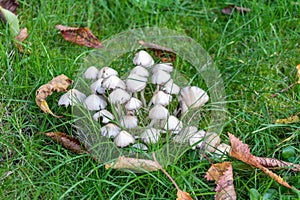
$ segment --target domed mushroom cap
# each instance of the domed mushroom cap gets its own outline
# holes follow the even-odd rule
[[[179,94],[180,90],[180,87],[176,84],[174,83],[173,79],[171,79],[163,85],[162,90],[167,93],[170,94],[175,94],[175,95]]]
[[[133,58],[133,63],[136,65],[140,65],[140,66],[148,68],[149,67],[153,65],[154,63],[154,61],[150,54],[149,55],[146,51],[142,50],[135,54],[134,60]]]
[[[163,122],[164,126],[164,130],[168,130],[175,131],[177,132],[181,130],[183,126],[182,122],[176,117],[172,115],[170,115],[167,120],[164,120]]]
[[[231,146],[227,145],[229,144],[222,143],[221,144],[217,146],[216,151],[214,152],[217,157],[220,158],[227,159],[224,157],[226,157],[225,155],[229,154],[230,150],[231,150]]]
[[[196,132],[194,135],[189,138],[189,143],[191,147],[192,145],[192,149],[200,148],[202,146],[204,138],[206,134],[207,133],[203,130],[199,130],[201,131]]]
[[[137,66],[133,68],[130,72],[130,74],[134,74],[138,75],[142,77],[146,77],[146,79],[149,75],[149,73],[147,69],[141,66]]]
[[[87,109],[93,111],[104,109],[107,105],[107,103],[104,97],[103,96],[95,95],[97,94],[93,94],[89,95],[85,100],[84,103]]]
[[[188,107],[195,108],[203,106],[209,99],[209,97],[207,93],[205,91],[198,87],[194,86],[188,86],[184,88],[183,87],[180,93],[179,101],[183,101],[186,105]]]
[[[146,129],[141,135],[141,138],[143,142],[147,144],[152,144],[150,143],[154,144],[157,143],[158,139],[159,141],[160,134],[160,130],[158,129],[152,128],[148,128],[150,129]]]
[[[129,132],[122,130],[124,131],[122,131],[115,137],[114,141],[115,145],[122,148],[135,143],[135,140],[133,136],[128,133]]]
[[[169,73],[162,70],[152,70],[154,71],[152,75],[152,82],[153,84],[157,84],[160,85],[165,83],[170,80],[171,77]]]
[[[197,128],[198,127],[192,126],[189,126],[185,127],[180,131],[178,135],[177,135],[173,138],[174,142],[183,143],[188,142],[189,139],[198,131]]]
[[[110,103],[115,104],[122,104],[128,101],[130,98],[131,97],[125,90],[121,89],[117,88],[119,89],[116,89],[112,92],[110,93],[109,98]]]
[[[132,147],[139,150],[146,151],[148,150],[148,148],[145,144],[139,143],[135,143],[137,144],[133,144]]]
[[[168,109],[167,109],[161,105],[158,104],[154,106],[149,112],[149,118],[152,119],[156,119],[154,120],[158,119],[160,120],[163,119],[167,119],[169,113]]]
[[[102,126],[100,132],[101,130],[101,135],[102,135],[108,138],[113,138],[117,136],[121,130],[121,128],[116,125],[112,123],[109,123],[104,126]]]
[[[99,79],[93,83],[91,84],[90,88],[92,93],[100,94],[104,94],[105,93],[105,89],[106,88],[102,87],[103,80],[105,80],[101,78]]]
[[[66,105],[64,106],[68,107],[69,105],[73,106],[77,103],[83,102],[86,97],[86,95],[75,89],[70,89],[70,90],[60,97],[59,101],[58,102],[58,106]]]
[[[85,70],[84,77],[87,79],[96,79],[98,74],[98,70],[99,71],[95,66],[90,66],[92,67],[87,68],[86,72]]]
[[[157,91],[159,92],[155,93],[151,99],[151,102],[156,105],[159,104],[163,106],[167,106],[172,100],[172,96],[163,92],[164,91]]]
[[[112,113],[107,110],[103,109],[105,110],[101,110],[97,112],[93,115],[93,119],[96,121],[98,121],[99,117],[101,118],[101,122],[104,123],[109,123],[112,119],[113,121],[114,117]]]
[[[120,120],[120,122],[121,126],[127,128],[127,129],[131,129],[137,127],[138,123],[138,120],[136,116],[132,115],[124,115],[126,116],[121,116],[119,120]]]
[[[140,76],[136,74],[129,74],[129,75],[126,80],[127,91],[128,90],[130,92],[138,92],[143,90],[146,86],[147,82],[147,78],[145,77]]]
[[[130,111],[132,110],[136,110],[142,107],[142,103],[139,99],[132,97],[131,97],[129,101],[125,104],[125,108]]]
[[[155,65],[152,67],[152,71],[154,74],[155,70],[162,70],[168,73],[170,73],[174,70],[173,69],[172,63],[160,63]]]
[[[108,67],[103,67],[103,69],[102,67],[98,73],[97,77],[100,78],[104,78],[104,79],[114,75],[114,76],[118,76],[118,72],[112,68]]]
[[[114,75],[110,76],[108,78],[104,79],[102,84],[104,88],[109,89],[109,90],[118,88],[125,89],[126,89],[126,86],[123,80],[122,80],[118,77]]]
[[[207,137],[205,139],[205,151],[210,152],[215,152],[216,148],[220,143],[221,140],[220,139],[219,135],[215,133],[211,132],[206,134]]]

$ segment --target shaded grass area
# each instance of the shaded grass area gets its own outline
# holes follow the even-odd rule
[[[299,163],[299,123],[288,125],[275,125],[274,121],[279,118],[285,118],[299,113],[299,85],[271,99],[272,94],[296,81],[296,72],[295,67],[299,62],[299,5],[296,1],[233,1],[236,5],[251,8],[251,12],[244,15],[237,14],[223,15],[219,11],[228,4],[217,1],[174,1],[166,0],[159,3],[151,0],[142,2],[137,0],[112,2],[106,1],[25,1],[20,1],[19,18],[22,27],[27,27],[30,35],[26,42],[31,53],[25,54],[19,53],[12,41],[5,25],[1,23],[0,36],[0,70],[1,74],[0,109],[1,116],[0,155],[0,199],[7,199],[176,199],[176,191],[169,180],[160,172],[143,174],[105,170],[102,164],[98,164],[86,155],[74,155],[38,133],[50,131],[63,131],[71,133],[71,120],[54,118],[41,112],[34,103],[35,93],[39,86],[47,82],[55,76],[63,73],[72,78],[76,77],[78,70],[91,49],[71,44],[63,40],[54,26],[58,24],[73,26],[89,27],[95,35],[104,40],[119,32],[132,28],[152,26],[165,27],[184,33],[198,41],[211,55],[222,74],[226,86],[228,119],[221,134],[222,141],[229,143],[225,132],[229,131],[251,146],[252,154],[282,159],[282,150],[288,146],[294,146],[296,150],[295,163]],[[215,185],[202,178],[210,165],[208,161],[201,160],[196,152],[189,152],[186,156],[167,168],[180,187],[191,194],[196,199],[213,199]],[[261,195],[274,193],[273,199],[298,199],[297,194],[280,186],[260,171],[233,160],[235,186],[239,199],[249,199],[249,190],[254,187]],[[300,189],[299,174],[284,170],[277,171],[291,184]],[[70,113],[68,109],[56,107],[59,94],[55,94],[46,100],[54,111],[61,114]],[[288,136],[292,139],[283,142]]]

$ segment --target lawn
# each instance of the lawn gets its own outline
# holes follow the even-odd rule
[[[58,119],[42,112],[35,103],[35,92],[43,84],[62,73],[71,78],[76,78],[79,69],[85,63],[85,59],[93,49],[76,45],[64,40],[55,26],[59,24],[75,27],[89,27],[100,40],[105,40],[120,32],[135,28],[148,27],[165,27],[187,35],[197,41],[212,57],[222,76],[226,88],[227,117],[220,135],[223,142],[230,143],[226,132],[230,132],[249,145],[254,155],[275,158],[300,164],[299,123],[287,124],[274,124],[275,120],[299,114],[299,84],[273,98],[269,98],[275,93],[295,82],[297,72],[295,66],[300,63],[299,57],[300,51],[300,3],[296,1],[219,1],[178,1],[164,0],[159,3],[153,0],[107,1],[55,1],[19,0],[18,13],[21,27],[28,27],[29,36],[25,42],[28,53],[20,53],[12,41],[7,26],[1,22],[0,29],[0,68],[1,72],[0,109],[1,116],[0,155],[0,199],[176,199],[176,190],[166,176],[161,172],[138,174],[104,169],[105,163],[97,163],[87,155],[80,155],[70,152],[39,132],[60,131],[72,134],[72,117]],[[214,199],[215,184],[205,180],[204,175],[211,165],[208,161],[199,157],[194,151],[190,151],[176,163],[169,165],[166,169],[182,189],[190,193],[194,199]],[[233,162],[234,184],[238,199],[249,199],[251,190],[256,189],[263,199],[300,199],[298,195],[291,190],[281,186],[262,172],[230,157],[226,159]],[[276,170],[280,175],[292,185],[299,189],[300,185],[299,174],[288,170]],[[230,3],[251,9],[249,13],[241,14],[234,12],[227,16],[220,11]],[[54,112],[67,115],[71,110],[56,106],[60,94],[56,93],[46,100]],[[296,151],[290,157],[283,156],[283,150],[289,147]],[[192,77],[192,72],[186,71],[186,75]]]

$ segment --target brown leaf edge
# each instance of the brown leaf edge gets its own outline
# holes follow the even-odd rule
[[[15,38],[16,41],[15,44],[19,50],[19,51],[23,53],[25,52],[22,45],[22,42],[28,37],[27,28],[24,28],[20,30],[20,32]]]
[[[177,192],[177,196],[176,200],[193,200],[189,193],[185,192],[181,190],[178,190]]]

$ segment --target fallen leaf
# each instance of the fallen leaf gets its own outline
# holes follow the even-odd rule
[[[5,9],[8,10],[14,14],[17,15],[17,9],[19,5],[17,0],[0,0],[0,6]],[[0,11],[0,17],[5,23],[6,21],[6,19]]]
[[[73,137],[64,133],[60,132],[48,132],[44,134],[57,142],[67,149],[70,150],[75,153],[87,153],[87,152],[82,146],[80,142],[80,141]]]
[[[293,189],[293,187],[291,186],[279,176],[271,171],[265,167],[259,162],[262,161],[255,156],[250,153],[250,149],[247,144],[245,144],[233,135],[229,133],[228,134],[230,139],[231,145],[232,149],[231,147],[230,155],[235,158],[240,160],[248,164],[258,168],[260,169],[266,174],[272,178],[280,184],[291,189]]]
[[[297,71],[297,76],[298,80],[297,83],[300,84],[300,65],[299,63],[296,67]]]
[[[60,30],[61,33],[65,40],[81,45],[89,47],[97,48],[101,48],[103,47],[101,43],[92,33],[89,28],[77,28],[60,25],[57,25],[56,28]]]
[[[235,200],[236,199],[236,195],[233,183],[233,178],[232,167],[231,162],[225,162],[221,163],[213,164],[210,168],[206,173],[205,178],[208,180],[215,180],[217,186],[215,190],[217,192],[214,199],[218,200],[229,199]]]
[[[296,114],[296,116],[292,116],[288,118],[282,119],[277,119],[275,122],[275,124],[286,124],[295,123],[299,122],[299,118]]]
[[[140,159],[132,158],[121,156],[119,156],[116,162],[113,162],[105,165],[106,170],[107,169],[111,168],[116,169],[126,169],[137,172],[142,172],[149,171],[147,172],[156,171],[160,169],[158,165],[153,161],[152,160]]]
[[[240,14],[246,14],[247,12],[251,12],[251,9],[243,7],[241,7],[233,5],[229,5],[227,6],[224,8],[223,8],[221,12],[224,14],[229,15],[230,15],[234,12],[232,11],[236,11]]]
[[[27,28],[24,28],[20,30],[19,34],[15,37],[16,43],[15,43],[18,48],[20,51],[20,52],[24,53],[24,48],[23,50],[22,42],[28,37]]]
[[[52,115],[56,117],[61,117],[63,116],[58,116],[53,113],[50,109],[46,101],[46,98],[54,92],[62,92],[66,91],[70,84],[74,83],[73,82],[72,80],[63,74],[54,78],[46,84],[42,85],[36,92],[36,100],[35,98],[36,103],[40,108],[42,110],[46,113],[50,113]]]
[[[181,190],[178,190],[177,193],[177,199],[175,200],[193,200],[190,195],[190,194]]]
[[[296,172],[300,171],[300,165],[288,162],[283,161],[273,158],[257,157],[256,158],[259,163],[265,167],[270,168],[274,168],[283,169],[281,168],[289,169],[295,172]]]
[[[14,37],[18,35],[20,31],[19,25],[19,21],[16,15],[10,11],[6,9],[1,6],[0,7],[0,12],[3,16],[6,22],[8,23],[9,27],[10,34]]]

